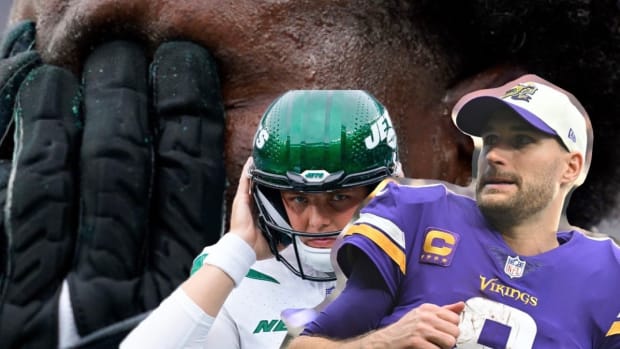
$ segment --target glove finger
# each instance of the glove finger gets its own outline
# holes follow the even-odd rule
[[[13,108],[15,101],[15,97],[19,88],[29,72],[37,66],[41,64],[40,55],[35,51],[31,51],[35,40],[36,32],[34,23],[30,21],[23,21],[14,26],[6,35],[0,47],[0,158],[9,159],[13,149],[13,141],[10,136]]]
[[[81,188],[81,220],[79,229],[77,255],[72,273],[68,277],[69,289],[77,327],[79,334],[84,335],[140,312],[134,289],[142,272],[141,262],[146,234],[146,229],[152,161],[151,136],[148,127],[147,92],[147,62],[142,48],[135,43],[124,41],[113,41],[100,46],[86,60],[83,73],[85,122],[80,160]]]
[[[223,195],[225,187],[225,181],[223,157],[224,111],[216,65],[213,58],[205,48],[189,42],[169,42],[160,46],[156,52],[151,68],[153,102],[157,120],[158,134],[155,162],[157,174],[154,185],[153,216],[153,229],[151,267],[156,277],[144,281],[157,283],[156,285],[146,284],[144,290],[156,290],[162,293],[147,300],[147,307],[155,305],[189,275],[192,260],[204,246],[215,243],[221,234]]]
[[[9,275],[8,263],[9,253],[8,237],[4,229],[4,223],[0,229],[0,274],[4,277],[0,277],[0,313],[2,304],[4,301],[7,284],[7,279],[5,276]],[[11,161],[7,160],[0,160],[0,207],[3,208],[6,202],[7,190],[8,181],[11,169]],[[4,222],[4,210],[0,208],[0,218],[0,222]]]
[[[80,129],[79,110],[80,94],[78,81],[70,72],[54,66],[41,66],[30,73],[18,93],[15,110],[15,149],[4,208],[6,236],[8,242],[7,277],[7,287],[2,311],[0,328],[2,341],[0,347],[45,347],[50,342],[55,343],[55,331],[48,330],[57,326],[56,308],[53,299],[69,267],[73,254],[76,222],[75,177]]]

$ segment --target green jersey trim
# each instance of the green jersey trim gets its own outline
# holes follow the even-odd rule
[[[260,272],[253,269],[250,269],[245,277],[262,281],[272,282],[278,284],[280,284],[278,280],[266,274]],[[204,260],[208,254],[204,253],[195,258],[190,272],[190,276],[192,275],[202,267]]]

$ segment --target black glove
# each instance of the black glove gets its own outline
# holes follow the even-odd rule
[[[153,308],[187,277],[193,257],[205,246],[216,242],[221,233],[224,184],[223,149],[224,115],[217,72],[213,59],[203,47],[187,42],[163,43],[157,50],[150,66],[144,50],[136,43],[116,40],[97,47],[84,63],[81,83],[67,70],[47,65],[36,68],[23,80],[11,108],[15,125],[15,142],[7,169],[4,211],[5,291],[0,312],[0,347],[56,347],[58,342],[58,301],[64,279],[68,287],[77,331],[81,337],[101,333],[123,321]],[[1,65],[23,54],[36,52],[26,51],[2,60]],[[4,77],[0,82],[3,93],[9,81]]]

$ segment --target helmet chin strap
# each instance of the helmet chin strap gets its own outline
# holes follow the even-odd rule
[[[317,271],[327,273],[333,273],[334,271],[330,258],[331,248],[315,248],[307,245],[303,243],[299,236],[295,236],[296,242],[298,247],[299,257],[302,264],[311,267]]]

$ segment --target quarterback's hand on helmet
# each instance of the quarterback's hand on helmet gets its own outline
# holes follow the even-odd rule
[[[251,193],[250,169],[254,165],[251,156],[244,164],[235,196],[232,207],[230,226],[230,233],[238,235],[252,247],[256,253],[258,260],[268,258],[273,256],[265,239],[256,224],[256,221]]]
[[[4,135],[1,146],[0,179],[0,200],[3,204],[0,240],[1,253],[0,348],[36,348],[57,347],[59,343],[59,320],[64,345],[71,345],[71,331],[83,337],[153,308],[189,275],[192,259],[205,246],[216,242],[221,234],[224,181],[223,156],[224,112],[216,66],[206,49],[189,42],[162,43],[151,58],[139,44],[126,41],[112,41],[96,47],[86,60],[79,77],[60,67],[43,64],[34,48],[35,28],[32,23],[22,23],[8,34],[0,52],[0,134]]]

